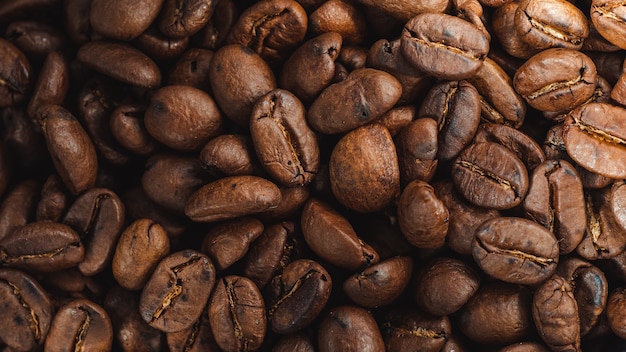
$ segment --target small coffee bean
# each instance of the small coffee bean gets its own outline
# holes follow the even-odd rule
[[[251,243],[253,242],[260,236],[264,229],[263,224],[257,219],[250,217],[242,217],[236,219],[224,221],[218,224],[207,233],[204,239],[202,247],[202,251],[210,256],[213,260],[217,270],[224,270],[245,256]]]
[[[626,315],[624,315],[624,307],[626,303],[626,292],[624,288],[617,288],[610,293],[606,312],[610,328],[615,334],[621,338],[626,338]]]
[[[474,143],[488,142],[492,142],[500,144],[516,154],[521,161],[526,165],[527,170],[531,171],[547,159],[541,147],[533,138],[518,130],[502,124],[484,123],[480,125],[474,138]]]
[[[624,21],[623,16],[622,3],[611,0],[592,0],[591,5],[590,16],[594,26],[601,35],[607,40],[613,44],[623,49],[626,48],[626,41],[624,38]]]
[[[157,17],[162,6],[164,0],[143,0],[130,3],[120,0],[94,0],[91,5],[90,18],[90,22],[95,32],[109,38],[128,41],[134,39],[144,32]]]
[[[328,312],[320,324],[318,335],[318,347],[320,352],[335,352],[352,350],[366,352],[380,352],[385,351],[385,345],[376,322],[371,314],[365,309],[353,306],[340,306],[332,309]]]
[[[158,23],[159,30],[165,35],[172,38],[182,38],[191,36],[202,29],[213,15],[213,10],[217,1],[211,0],[190,0],[186,1],[164,0]]]
[[[250,136],[238,134],[221,134],[208,142],[202,149],[200,153],[200,162],[205,169],[218,176],[258,175],[261,166],[257,158]]]
[[[406,126],[401,129],[395,139],[397,153],[401,180],[401,184],[407,184],[414,180],[419,180],[427,182],[432,179],[437,169],[438,161],[438,139],[437,135],[438,131],[438,122],[431,118],[419,118],[411,122]]]
[[[120,146],[133,153],[139,155],[146,156],[151,154],[155,151],[157,143],[148,132],[144,123],[145,108],[142,105],[119,105],[111,114],[109,120],[111,133]]]
[[[413,245],[419,248],[437,248],[443,246],[448,229],[449,213],[444,204],[438,199],[432,186],[423,181],[415,180],[408,184],[402,192],[398,205],[398,222],[401,231],[405,238]]]
[[[60,52],[55,51],[48,54],[40,71],[39,76],[35,85],[33,95],[28,105],[28,115],[34,119],[38,116],[37,112],[40,107],[47,104],[60,105],[64,102],[69,86],[69,70],[67,61]]]
[[[0,107],[7,107],[17,105],[24,101],[27,93],[33,81],[31,77],[31,67],[28,59],[17,47],[7,40],[0,38],[0,61],[2,65],[0,69]]]
[[[413,263],[411,257],[396,257],[385,260],[371,266],[358,273],[351,276],[344,282],[343,289],[347,296],[355,303],[363,307],[370,308],[374,308],[390,304],[401,295],[409,283],[413,270]]]
[[[308,31],[315,35],[328,32],[335,32],[341,35],[345,44],[354,45],[362,43],[367,38],[367,24],[366,19],[362,11],[351,3],[339,0],[329,0],[324,2],[314,11],[309,16]]]

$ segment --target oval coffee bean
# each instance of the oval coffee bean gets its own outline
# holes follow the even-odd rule
[[[263,178],[255,176],[231,176],[214,181],[204,186],[190,196],[185,207],[185,214],[195,222],[212,222],[240,217],[265,211],[277,207],[281,199],[280,189],[273,183]]]
[[[200,162],[204,168],[212,174],[217,175],[235,176],[248,175],[259,175],[261,167],[257,159],[254,148],[249,136],[238,134],[221,134],[208,142],[202,149],[199,156]]]
[[[251,139],[254,144],[256,153],[263,166],[271,176],[285,186],[304,185],[311,182],[318,170],[319,164],[319,148],[316,135],[307,124],[305,108],[295,95],[286,90],[278,89],[270,92],[256,101],[250,119],[250,129]]]
[[[4,266],[13,267],[39,272],[49,272],[69,268],[75,266],[82,261],[85,255],[85,249],[82,244],[79,235],[68,226],[63,224],[50,222],[32,222],[17,229],[0,241],[0,264]]]
[[[623,4],[621,2],[612,0],[593,0],[591,3],[590,16],[594,26],[604,39],[623,49],[626,49],[626,30],[624,26]]]
[[[138,290],[143,288],[149,277],[162,258],[169,254],[170,248],[170,244],[168,235],[161,225],[150,219],[138,219],[129,225],[122,233],[116,246],[116,249],[112,261],[112,270],[115,280],[123,287],[129,290]]]
[[[419,248],[437,248],[444,245],[448,228],[449,214],[447,209],[443,203],[438,199],[432,186],[423,181],[415,180],[408,184],[403,191],[400,197],[397,211],[398,223],[401,231],[405,238],[413,245]]]
[[[305,328],[314,320],[325,306],[330,296],[332,288],[332,281],[328,272],[318,263],[308,259],[301,259],[288,264],[281,273],[273,278],[268,287],[268,318],[273,331],[282,334],[290,334]]]
[[[374,308],[390,304],[401,295],[409,283],[413,270],[413,263],[411,257],[396,257],[385,260],[371,266],[358,273],[351,276],[344,282],[343,289],[347,296],[355,303],[363,307],[370,308]]]
[[[167,343],[168,347],[171,352],[188,352],[219,351],[219,348],[216,343],[213,336],[208,315],[208,311],[205,310],[198,321],[195,322],[190,328],[179,331],[166,334]]]
[[[523,218],[502,217],[486,221],[477,230],[472,245],[472,254],[479,267],[489,275],[506,282],[530,285],[538,284],[550,277],[556,270],[559,258],[559,250],[557,240],[552,233],[539,224]]]
[[[518,130],[502,124],[484,123],[480,125],[474,138],[474,143],[487,142],[492,142],[500,144],[516,154],[521,161],[526,165],[527,170],[532,170],[547,159],[541,147],[533,138]]]
[[[72,351],[107,351],[111,350],[113,342],[113,328],[109,317],[106,311],[98,305],[86,299],[75,299],[60,307],[53,319],[48,336],[45,342],[44,350],[53,352]]]
[[[452,178],[457,189],[467,200],[479,206],[494,209],[509,209],[521,203],[527,193],[529,184],[528,175],[526,168],[520,159],[508,149],[498,144],[490,142],[472,144],[462,151],[452,166]]]
[[[56,169],[65,185],[73,194],[77,194],[95,185],[98,168],[98,162],[94,145],[84,129],[72,114],[61,106],[49,105],[40,110],[38,119],[45,137],[49,151]]]
[[[202,246],[202,251],[210,256],[213,260],[217,270],[224,270],[245,256],[251,243],[253,242],[260,236],[264,229],[263,224],[257,219],[250,217],[242,217],[240,218],[225,221],[218,224],[209,230],[204,239]]]
[[[20,104],[26,98],[26,94],[32,84],[31,71],[31,67],[28,59],[21,51],[10,42],[0,37],[0,62],[2,62],[0,69],[0,107],[7,107]]]
[[[158,25],[160,31],[169,38],[182,38],[191,36],[202,29],[206,25],[213,14],[213,10],[217,1],[211,0],[192,0],[186,1],[164,0]]]
[[[0,299],[1,303],[0,317],[3,321],[3,329],[0,329],[0,340],[10,348],[20,351],[38,350],[38,346],[43,344],[48,334],[54,313],[54,308],[52,302],[40,284],[30,276],[17,270],[7,269],[0,269]]]
[[[381,352],[385,351],[385,346],[378,326],[372,315],[365,309],[353,306],[339,306],[330,310],[320,324],[318,335],[318,347],[320,352],[358,351],[365,352]]]
[[[401,181],[403,185],[415,180],[421,180],[427,182],[432,179],[437,169],[438,161],[438,136],[437,138],[438,128],[437,121],[431,118],[419,118],[412,121],[400,130],[395,138],[396,147],[398,158]]]
[[[112,112],[109,120],[111,133],[120,146],[135,154],[143,156],[151,155],[156,148],[156,142],[148,132],[144,123],[145,108],[139,105],[133,104],[127,105],[120,105]]]
[[[340,203],[349,208],[361,212],[372,212],[380,210],[387,206],[400,192],[400,178],[398,160],[394,143],[388,130],[383,126],[376,124],[370,124],[354,130],[345,135],[335,146],[330,157],[329,168],[332,192]]]
[[[259,349],[265,337],[266,329],[265,303],[259,290],[252,281],[244,277],[232,275],[218,280],[211,296],[208,306],[208,314],[212,331],[216,341],[220,348],[227,352],[252,351]]]
[[[614,212],[611,206],[611,187],[597,190],[585,190],[585,196],[586,218],[586,230],[583,238],[575,251],[582,257],[587,260],[608,259],[617,256],[626,249],[626,233],[617,220]]]
[[[122,0],[93,0],[91,4],[90,19],[90,23],[94,31],[106,37],[114,39],[128,41],[134,39],[144,32],[157,17],[162,6],[164,0],[143,0],[131,2],[127,2]]]
[[[407,60],[418,69],[428,74],[438,78],[450,80],[460,80],[472,76],[480,67],[489,50],[489,42],[485,35],[474,25],[460,18],[445,14],[433,13],[424,13],[414,17],[407,22],[401,36],[401,50]]]
[[[569,113],[564,123],[563,132],[563,138],[568,155],[580,165],[588,170],[601,175],[617,179],[626,178],[626,109],[605,103],[591,103],[580,107]]]
[[[210,50],[199,48],[190,48],[180,55],[177,61],[171,69],[170,69],[167,81],[167,85],[182,85],[189,86],[209,92],[210,92],[210,83],[207,79],[209,74],[210,66],[214,52]]]
[[[451,331],[452,329],[449,318],[445,316],[438,317],[423,313],[414,309],[408,309],[404,308],[396,308],[385,314],[381,322],[381,328],[387,352],[399,352],[419,350],[420,351],[445,351],[444,344],[451,339]]]
[[[38,116],[37,112],[40,107],[47,104],[62,105],[65,99],[69,86],[69,69],[67,61],[60,52],[54,51],[47,55],[34,88],[33,94],[28,105],[27,111],[29,116],[35,120]]]
[[[188,328],[200,317],[215,283],[215,269],[210,259],[205,255],[193,250],[186,250],[171,254],[163,259],[157,266],[142,291],[139,306],[141,316],[150,326],[164,332],[174,332]]]

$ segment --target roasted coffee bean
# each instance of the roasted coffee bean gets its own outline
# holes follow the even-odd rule
[[[152,154],[156,150],[157,143],[148,132],[144,123],[145,107],[138,105],[128,104],[130,105],[119,105],[111,114],[109,120],[111,133],[120,146],[135,154],[145,156]]]
[[[218,346],[226,352],[251,351],[258,350],[264,339],[266,332],[266,326],[265,303],[259,290],[252,281],[244,277],[232,275],[218,279],[208,305],[208,314],[212,331]]]
[[[617,288],[610,293],[607,307],[606,312],[609,324],[611,329],[618,337],[622,338],[626,338],[626,317],[624,314],[624,308],[626,301],[626,292],[624,288]]]
[[[611,185],[610,198],[610,204],[615,218],[618,223],[622,228],[626,229],[626,186],[625,188],[626,183],[623,181],[616,181]]]
[[[223,44],[228,34],[238,17],[239,12],[237,7],[233,0],[219,0],[216,4],[211,17],[203,28],[191,38],[192,43],[197,46],[205,49],[214,50]]]
[[[126,206],[126,210],[130,221],[145,218],[151,219],[163,226],[169,236],[174,237],[178,236],[186,230],[188,223],[182,216],[178,216],[164,209],[153,202],[147,197],[141,187],[133,187],[120,196]]]
[[[361,212],[372,212],[380,210],[389,205],[394,198],[400,193],[400,176],[397,153],[390,134],[386,128],[377,124],[370,124],[354,130],[345,135],[335,146],[330,157],[329,168],[331,186],[333,194],[341,204],[351,209]]]
[[[384,0],[380,1],[368,0],[359,0],[358,2],[368,7],[372,7],[380,12],[386,13],[404,22],[405,22],[419,14],[427,12],[442,13],[447,10],[450,1],[440,0],[431,0],[419,3],[415,3],[409,0]]]
[[[102,271],[110,262],[115,251],[115,247],[124,225],[124,205],[117,195],[110,190],[102,188],[93,188],[79,196],[70,207],[63,219],[63,223],[68,225],[78,233],[85,248],[85,259],[77,266],[84,275],[93,275]]]
[[[372,315],[365,309],[353,306],[340,306],[332,309],[328,312],[320,324],[318,335],[318,347],[320,352],[348,351],[379,352],[385,351],[385,345],[378,327]]]
[[[425,13],[416,16],[407,22],[401,36],[401,50],[407,60],[418,69],[437,78],[452,80],[460,80],[472,76],[480,67],[489,50],[489,42],[483,33],[475,26],[470,23],[459,18],[444,14],[432,13]]]
[[[405,238],[413,245],[419,248],[437,248],[443,246],[448,229],[449,213],[444,204],[438,199],[432,186],[423,181],[415,180],[408,184],[403,191],[400,197],[398,205],[398,223]]]
[[[280,189],[273,183],[263,178],[255,176],[231,176],[214,181],[204,186],[191,195],[187,202],[184,213],[195,222],[212,222],[240,217],[265,211],[277,207],[281,199]]]
[[[355,45],[363,42],[367,36],[367,25],[365,16],[360,9],[347,2],[339,0],[328,0],[323,3],[313,12],[309,16],[308,31],[315,35],[327,32],[335,32],[341,35],[345,44]]]
[[[413,268],[413,263],[411,257],[396,257],[385,260],[371,266],[358,273],[353,275],[346,280],[343,285],[343,289],[347,296],[354,302],[362,307],[373,308],[390,304],[403,293],[408,284],[412,274]]]
[[[302,212],[301,223],[303,236],[307,244],[318,256],[336,266],[351,270],[356,270],[362,267],[377,263],[380,259],[378,254],[372,247],[365,243],[359,238],[351,225],[345,218],[329,205],[317,199],[313,198],[306,203]]]
[[[30,63],[26,56],[16,47],[10,42],[0,37],[0,61],[2,64],[0,70],[0,107],[7,107],[17,105],[24,101],[31,85],[33,81],[31,77],[31,68]]]
[[[545,50],[528,59],[518,70],[513,80],[513,85],[516,91],[534,108],[541,111],[561,111],[571,109],[581,104],[593,95],[597,78],[596,66],[590,58],[584,54],[571,49],[554,48]],[[558,70],[553,68],[558,66]]]
[[[14,186],[3,199],[0,205],[0,241],[15,232],[14,231],[32,221],[33,214],[40,189],[40,184],[34,180],[24,180]]]
[[[393,138],[396,136],[400,130],[410,124],[417,116],[417,110],[415,106],[409,105],[399,106],[388,111],[380,118],[375,122],[382,125],[388,129]]]
[[[285,58],[296,45],[304,39],[308,25],[307,14],[300,4],[294,0],[265,0],[256,3],[242,12],[238,20],[233,26],[226,40],[228,44],[240,44],[249,47],[271,64]]]
[[[440,351],[446,342],[450,337],[452,328],[449,319],[445,316],[438,317],[423,313],[414,309],[400,309],[396,308],[385,314],[381,326],[387,352],[399,352],[411,350],[432,351]]]
[[[437,170],[438,160],[437,156],[438,152],[438,140],[437,136],[438,130],[437,121],[430,118],[420,118],[411,122],[406,126],[400,130],[395,140],[399,166],[401,183],[405,185],[414,180],[419,180],[427,182],[431,180]]]
[[[611,206],[610,194],[611,190],[610,187],[598,190],[589,190],[585,191],[586,222],[586,230],[583,238],[576,251],[580,256],[587,260],[606,259],[616,256],[623,252],[626,248],[626,233],[617,220]]]
[[[305,335],[301,333],[297,333],[295,334],[287,335],[278,340],[274,346],[271,352],[315,352],[314,346],[310,339]]]
[[[281,201],[279,202],[277,207],[258,213],[257,217],[264,222],[269,223],[291,219],[297,212],[301,210],[304,205],[309,198],[310,194],[310,189],[306,186],[301,186],[289,187],[283,186],[279,188],[281,195]]]
[[[106,351],[111,350],[113,341],[113,328],[109,317],[107,313],[102,307],[91,301],[84,299],[76,299],[60,307],[53,319],[44,348],[47,351],[64,351],[75,350]]]
[[[546,281],[535,291],[532,306],[532,313],[538,333],[545,343],[553,350],[567,350],[576,351],[580,350],[580,329],[577,303],[574,296],[572,288],[567,280],[557,275],[555,275]]]
[[[555,272],[559,258],[559,249],[557,240],[552,233],[537,223],[523,218],[501,217],[484,222],[477,230],[472,245],[472,255],[481,269],[488,274],[502,281],[519,284],[533,285],[541,283]]]
[[[162,6],[164,0],[145,0],[129,3],[119,0],[107,1],[109,0],[93,0],[91,5],[90,18],[91,25],[96,32],[106,37],[113,39],[128,41],[134,39],[144,32],[157,17]]]
[[[462,261],[450,258],[439,257],[428,264],[418,276],[415,297],[417,303],[425,312],[438,316],[445,316],[456,312],[475,294],[479,287],[480,282],[480,278],[477,272],[470,266]]]
[[[540,145],[534,139],[522,132],[518,130],[508,126],[500,124],[485,123],[480,125],[474,138],[474,143],[488,142],[492,142],[500,144],[516,154],[519,159],[523,161],[527,169],[531,171],[547,159]]]
[[[57,105],[63,104],[69,87],[69,68],[66,60],[60,52],[56,51],[47,55],[34,88],[33,95],[28,105],[28,114],[31,118],[36,119],[38,110],[41,106],[48,104]]]
[[[164,61],[173,60],[179,57],[186,49],[188,45],[189,39],[188,37],[178,38],[172,38],[165,36],[154,27],[152,26],[133,41],[138,49],[147,55],[152,59],[158,61]]]
[[[317,172],[319,165],[319,148],[316,135],[307,124],[305,108],[295,95],[286,90],[278,89],[270,92],[256,101],[250,119],[250,132],[257,156],[263,166],[271,176],[286,186],[304,185],[310,183]]]
[[[0,340],[10,348],[19,351],[37,350],[45,342],[54,314],[54,307],[48,295],[36,280],[23,272],[11,269],[0,269],[0,291],[1,303],[0,317],[4,322],[4,328],[0,330]]]
[[[160,31],[167,36],[173,38],[182,38],[191,36],[202,29],[207,23],[212,16],[216,1],[212,0],[190,0],[186,1],[164,0],[158,25]]]
[[[452,166],[452,178],[458,191],[469,201],[481,207],[496,209],[508,209],[520,204],[526,195],[529,186],[528,173],[522,161],[508,148],[492,142],[473,143],[463,150],[455,160]]]
[[[247,252],[250,245],[256,238],[260,236],[264,229],[263,224],[257,219],[250,217],[242,217],[220,223],[211,229],[205,236],[202,247],[202,251],[210,256],[213,260],[217,270],[224,270],[240,259],[244,257]]]
[[[95,41],[84,44],[78,51],[77,57],[80,62],[97,71],[121,82],[145,88],[154,88],[159,86],[161,82],[161,74],[159,69],[155,63],[147,56],[140,51],[126,44],[103,41]]]
[[[210,91],[210,83],[207,79],[208,75],[209,75],[210,65],[214,52],[209,50],[198,48],[191,48],[181,54],[176,63],[169,72],[167,81],[168,85],[184,85],[207,91]]]
[[[613,44],[623,49],[626,48],[626,41],[624,38],[624,25],[622,3],[611,0],[593,0],[591,3],[590,16],[594,26],[601,35],[607,40]]]
[[[37,205],[35,219],[37,221],[46,221],[59,222],[67,209],[69,205],[70,201],[69,193],[63,185],[61,180],[57,174],[52,174],[44,183],[41,190],[41,198]],[[0,220],[2,217],[2,207],[0,204]],[[5,236],[0,235],[0,239]],[[0,224],[2,224],[1,219]]]
[[[201,352],[206,351],[210,352],[219,351],[219,348],[216,343],[213,336],[208,315],[208,310],[205,309],[201,316],[190,328],[176,332],[166,333],[168,349],[173,352]]]
[[[522,39],[522,34],[518,33],[514,22],[520,2],[501,1],[506,3],[499,5],[492,16],[493,33],[506,53],[517,58],[528,58],[539,51],[535,48]]]
[[[56,51],[66,51],[68,46],[68,40],[64,32],[53,26],[36,21],[15,21],[8,25],[5,32],[5,36],[24,53],[36,62],[44,59],[50,53]]]
[[[536,167],[531,177],[529,191],[523,203],[524,209],[527,217],[547,228],[558,240],[559,250],[562,255],[574,251],[582,239],[585,232],[586,222],[585,223],[586,213],[582,182],[573,166],[565,160],[548,160]]]
[[[383,71],[369,68],[352,71],[345,80],[334,84],[323,90],[317,99],[313,102],[307,114],[307,119],[312,128],[319,132],[327,134],[334,134],[346,132],[357,128],[377,119],[394,106],[398,101],[402,92],[400,82],[391,75]]]
[[[139,308],[142,318],[151,326],[163,332],[171,332],[180,331],[190,327],[197,321],[206,305],[215,282],[215,269],[210,259],[205,255],[193,250],[185,250],[168,255],[157,266],[143,289],[139,304]]]
[[[294,261],[286,266],[280,274],[276,275],[268,285],[268,318],[272,331],[282,334],[294,333],[308,326],[318,315],[325,306],[331,294],[332,282],[330,275],[319,263],[306,259]]]
[[[167,233],[162,226],[150,219],[140,219],[135,221],[125,228],[118,241],[112,261],[112,269],[113,275],[117,282],[123,287],[130,290],[138,290],[144,287],[152,272],[162,258],[169,254],[170,248],[170,242]]]
[[[563,130],[563,139],[569,156],[584,168],[600,175],[618,179],[626,177],[626,151],[625,146],[626,127],[622,122],[626,113],[626,109],[605,103],[591,103],[582,106],[572,111],[565,120]]]
[[[492,283],[486,285],[482,285],[477,292],[460,311],[457,317],[457,324],[462,333],[474,342],[492,344],[505,344],[523,340],[530,337],[534,330],[531,304],[533,299],[531,290],[522,286],[503,283]]]
[[[201,165],[211,173],[221,177],[223,175],[230,176],[258,174],[261,167],[256,155],[251,139],[248,135],[232,134],[223,134],[211,139],[202,149],[199,156]]]

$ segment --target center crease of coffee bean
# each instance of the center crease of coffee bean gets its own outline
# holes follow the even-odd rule
[[[6,283],[12,290],[13,294],[16,298],[21,306],[28,312],[29,321],[30,321],[29,327],[32,332],[34,338],[37,343],[40,343],[42,337],[41,334],[39,322],[39,318],[35,311],[24,299],[21,294],[20,289],[16,285],[11,282],[4,280],[0,280],[0,282]]]
[[[280,295],[277,301],[272,306],[269,310],[267,314],[271,317],[274,313],[285,300],[289,298],[302,286],[303,282],[311,277],[315,274],[320,272],[313,270],[309,270],[304,277],[297,280],[287,293]],[[285,292],[285,288],[281,287],[281,292]]]
[[[276,13],[272,15],[265,15],[255,20],[252,26],[251,30],[253,39],[252,37],[251,43],[255,45],[265,46],[264,43],[266,38],[258,38],[260,30],[264,25],[276,18],[280,17],[290,11],[287,9],[285,9],[280,12]],[[262,43],[258,42],[262,41]]]
[[[489,253],[496,254],[502,254],[519,258],[525,260],[529,260],[534,263],[540,266],[544,267],[549,265],[555,262],[552,258],[546,258],[538,256],[515,249],[503,249],[499,248],[489,245],[485,244],[482,240],[477,237],[476,239],[482,248]]]
[[[178,273],[182,271],[185,268],[200,260],[200,257],[194,257],[188,261],[172,267],[169,269],[173,272],[176,279],[173,286],[169,290],[161,302],[159,306],[155,311],[152,316],[152,321],[158,319],[163,313],[166,309],[173,305],[175,299],[182,294],[183,288],[182,283],[182,279],[178,279]]]
[[[586,84],[591,84],[590,82],[586,82],[583,78],[583,75],[587,68],[583,67],[580,72],[579,76],[572,80],[566,81],[555,82],[547,85],[532,93],[527,96],[528,99],[533,100],[541,96],[557,90],[571,87],[581,83]]]
[[[568,35],[549,25],[536,20],[530,16],[527,12],[523,11],[532,27],[528,32],[529,32],[534,28],[550,36],[560,40],[572,43],[573,45],[577,45],[581,43],[583,39],[576,37]]]
[[[438,124],[438,131],[442,131],[445,126],[448,125],[449,121],[448,114],[450,110],[450,107],[452,103],[452,99],[457,91],[458,91],[458,87],[455,86],[450,89],[446,94],[445,98],[445,102],[442,113],[442,117],[439,123]]]
[[[0,86],[6,86],[11,92],[22,93],[24,92],[20,91],[18,87],[10,82],[1,78],[0,79]]]
[[[36,258],[51,258],[60,254],[70,247],[80,247],[82,243],[78,242],[73,242],[66,246],[55,249],[48,252],[39,253],[35,254],[26,254],[18,256],[12,256],[6,253],[5,249],[0,249],[0,263],[5,264],[11,264],[20,261]]]
[[[479,99],[480,101],[481,107],[488,112],[488,116],[485,116],[485,114],[482,114],[483,118],[487,119],[490,122],[508,125],[507,121],[503,115],[499,112],[487,101],[486,101],[481,95]]]
[[[411,39],[419,44],[429,47],[441,48],[447,51],[449,51],[468,58],[474,60],[478,61],[484,59],[484,55],[476,55],[453,46],[446,44],[442,42],[431,42],[433,41],[418,38],[418,34],[415,32],[405,27],[406,30],[410,33]]]
[[[593,12],[598,12],[601,16],[623,23],[626,21],[626,19],[620,17],[613,11],[616,9],[623,6],[626,6],[626,1],[616,3],[612,4],[608,4],[594,5],[593,8]]]
[[[193,346],[195,342],[200,331],[200,327],[201,319],[198,319],[192,326],[191,332],[190,332],[185,341],[182,351],[185,352],[190,351]]]
[[[81,307],[80,309],[86,316],[81,325],[79,329],[75,338],[76,343],[74,350],[76,352],[83,352],[83,344],[85,343],[85,339],[92,319],[91,315],[89,311]]]
[[[391,323],[385,323],[385,327],[391,330],[398,332],[400,335],[405,336],[407,335],[412,336],[423,337],[437,339],[442,338],[446,338],[445,332],[441,332],[421,327],[409,328],[396,327],[391,325]]]
[[[578,128],[583,132],[592,137],[601,141],[619,145],[626,147],[626,141],[622,138],[612,135],[606,132],[596,128],[582,121],[579,117],[573,116],[574,123],[572,125]]]
[[[223,277],[223,282],[225,286],[228,300],[229,310],[233,324],[234,334],[237,339],[238,340],[243,342],[242,351],[247,351],[249,343],[248,337],[244,336],[243,329],[239,320],[237,312],[237,299],[235,291],[232,283],[224,278]]]
[[[591,236],[592,243],[597,253],[606,252],[606,249],[602,247],[597,243],[599,239],[602,234],[602,227],[600,222],[600,218],[597,210],[593,203],[592,198],[590,194],[586,194],[586,202],[587,224],[587,228]]]
[[[515,199],[519,199],[519,194],[517,188],[509,181],[489,171],[484,169],[477,165],[467,161],[463,160],[457,163],[461,165],[461,166],[470,170],[470,171],[478,174],[494,181],[500,185],[505,189],[510,189],[514,192]]]
[[[97,222],[101,208],[101,204],[100,203],[111,198],[108,194],[101,194],[96,197],[92,211],[84,233],[82,234],[81,239],[85,235],[91,234]]]

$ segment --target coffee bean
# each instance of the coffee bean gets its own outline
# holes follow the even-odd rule
[[[213,10],[217,1],[209,0],[195,0],[179,2],[174,0],[165,0],[162,7],[159,21],[158,22],[159,30],[168,37],[175,38],[181,38],[188,37],[201,30],[203,26],[207,23],[213,14]]]
[[[521,38],[524,33],[518,33],[515,23],[516,14],[520,4],[519,2],[510,2],[497,0],[501,3],[493,14],[492,19],[493,33],[506,52],[510,55],[519,58],[528,58],[539,51]]]
[[[342,36],[345,44],[357,45],[363,42],[367,35],[367,25],[365,16],[360,9],[350,3],[338,0],[329,0],[324,2],[314,11],[309,16],[308,31],[315,35],[328,32],[336,32]]]
[[[260,236],[264,229],[263,224],[257,219],[250,217],[241,217],[236,219],[225,221],[220,223],[211,229],[205,236],[202,247],[202,251],[210,256],[214,261],[217,270],[224,270],[240,259],[244,257],[247,252],[250,245],[256,238]]]
[[[377,263],[350,277],[344,282],[343,289],[347,296],[354,302],[362,307],[373,308],[389,304],[399,297],[409,283],[413,269],[413,263],[410,257],[395,257]]]
[[[401,180],[401,184],[407,184],[414,180],[419,180],[427,182],[432,179],[437,169],[438,161],[438,139],[437,135],[438,131],[437,121],[431,118],[420,118],[411,122],[406,126],[401,129],[395,139],[397,153]]]
[[[168,85],[184,85],[189,86],[206,91],[210,91],[210,83],[206,78],[208,77],[210,70],[210,64],[214,53],[213,51],[199,48],[191,48],[182,53],[175,64],[169,72],[168,79],[167,78]]]
[[[626,318],[623,312],[623,308],[626,301],[625,299],[626,295],[624,288],[617,288],[610,293],[606,312],[610,327],[613,332],[621,338],[624,338],[626,335]]]
[[[110,319],[106,311],[100,306],[86,299],[76,299],[62,306],[55,315],[50,328],[49,334],[44,347],[45,351],[62,351],[82,349],[86,350],[105,351],[112,349],[113,335],[113,331]]]
[[[314,352],[315,349],[313,344],[307,336],[301,333],[287,335],[283,337],[274,345],[273,352]]]
[[[492,142],[500,144],[516,154],[519,159],[526,165],[527,170],[531,171],[547,159],[541,147],[533,138],[522,132],[506,125],[489,123],[484,123],[480,125],[474,138],[474,143],[488,142]]]
[[[40,190],[40,184],[34,180],[24,180],[14,186],[7,194],[0,205],[0,241],[11,234],[17,229],[25,225],[32,220],[33,211],[38,194]]]
[[[60,52],[55,51],[48,54],[41,69],[39,76],[34,88],[33,95],[28,105],[28,115],[32,118],[37,118],[38,109],[43,105],[49,104],[56,105],[60,105],[64,102],[69,86],[69,69],[66,60]]]
[[[0,85],[0,107],[7,107],[20,104],[24,100],[33,80],[31,77],[31,67],[28,59],[17,47],[7,40],[0,38],[0,51],[2,54],[0,57],[0,62],[2,62],[2,69],[0,69],[0,78],[2,83]]]
[[[386,350],[392,352],[397,352],[409,350],[439,351],[443,350],[446,340],[450,340],[452,329],[450,321],[446,316],[435,317],[413,309],[399,309],[397,308],[384,315],[381,328],[385,344]]]
[[[417,15],[421,13],[429,12],[438,13],[442,13],[449,7],[449,2],[438,0],[429,1],[425,3],[414,3],[409,0],[392,1],[388,0],[377,1],[371,0],[359,0],[359,3],[375,9],[381,12],[386,13],[404,22],[405,22]]]
[[[158,61],[173,60],[177,58],[186,50],[189,41],[189,37],[177,38],[171,38],[164,35],[154,27],[150,27],[138,37],[134,41],[137,48],[151,58]]]
[[[213,351],[217,351],[220,349],[214,339],[207,310],[205,310],[201,316],[190,328],[176,332],[166,333],[168,347],[171,352],[192,352]]]
[[[379,329],[372,315],[365,309],[353,306],[340,306],[332,309],[328,312],[322,321],[318,333],[318,346],[320,352],[327,352],[353,350],[372,352],[385,351],[385,346]]]
[[[70,197],[69,193],[63,185],[61,180],[57,174],[52,174],[44,183],[41,190],[41,198],[37,205],[35,220],[38,221],[46,221],[59,222],[69,205]],[[0,220],[2,217],[2,206],[0,206]],[[0,235],[0,238],[5,237]],[[0,224],[2,224],[1,219]]]
[[[258,160],[250,137],[246,135],[234,134],[223,134],[211,139],[202,149],[200,153],[200,162],[204,168],[213,174],[220,176],[222,175],[231,176],[256,174],[260,173],[261,166]]]
[[[626,48],[626,42],[623,36],[624,31],[623,26],[624,19],[621,16],[621,4],[606,0],[593,0],[591,4],[590,16],[594,26],[601,35],[607,40],[613,44],[621,48]]]
[[[144,123],[145,108],[138,105],[120,105],[112,112],[109,120],[111,133],[119,145],[132,153],[144,156],[150,155],[155,151],[157,143],[148,132]]]
[[[94,0],[91,5],[90,18],[90,22],[95,32],[110,38],[120,40],[131,40],[137,37],[147,29],[156,18],[163,4],[163,0],[144,0],[132,3],[116,0],[111,1],[103,0]]]

